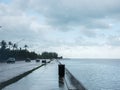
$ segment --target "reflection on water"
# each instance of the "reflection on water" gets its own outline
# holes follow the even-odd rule
[[[62,88],[64,87],[64,78],[60,78],[60,76],[58,80],[59,80],[59,87]]]

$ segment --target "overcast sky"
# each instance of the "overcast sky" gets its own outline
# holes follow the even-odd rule
[[[23,46],[24,44],[28,45],[30,50],[33,50],[40,53],[44,51],[53,51],[58,53],[64,57],[81,58],[120,58],[120,0],[0,0],[0,26],[2,26],[2,28],[0,28],[0,41],[3,40],[15,42],[22,40],[19,44],[19,46]]]

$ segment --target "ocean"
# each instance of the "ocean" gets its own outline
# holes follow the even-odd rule
[[[75,75],[76,79],[80,81],[84,86],[86,88],[89,90],[120,90],[120,59],[67,59],[69,60],[65,59],[67,60],[61,60],[60,62],[64,64],[65,64],[65,66],[73,75],[74,77]]]

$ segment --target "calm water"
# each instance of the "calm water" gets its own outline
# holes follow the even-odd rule
[[[89,90],[120,90],[120,59],[71,59],[69,60],[61,60],[61,62],[65,64],[67,68],[81,83]]]

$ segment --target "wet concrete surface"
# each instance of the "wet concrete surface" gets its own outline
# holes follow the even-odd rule
[[[30,61],[32,62],[27,63],[24,61],[16,61],[14,64],[0,63],[0,84],[9,80],[19,75],[24,73],[37,67],[42,65],[42,63],[41,62],[37,63],[36,64],[35,60]]]
[[[58,74],[58,63],[56,61],[52,61],[52,62],[40,68],[27,76],[18,81],[17,82],[12,84],[8,86],[1,90],[67,90],[66,83],[65,84],[64,79],[59,79]]]

